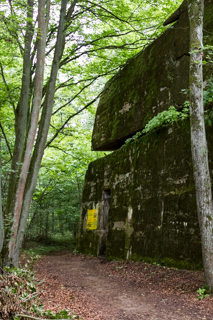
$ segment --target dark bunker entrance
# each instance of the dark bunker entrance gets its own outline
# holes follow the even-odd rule
[[[111,190],[109,189],[103,191],[102,201],[103,205],[101,212],[100,221],[100,233],[101,231],[100,239],[99,252],[99,256],[105,256],[106,252],[106,243],[108,231],[108,217],[111,199]]]

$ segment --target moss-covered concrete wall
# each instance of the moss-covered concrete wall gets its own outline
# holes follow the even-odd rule
[[[90,164],[86,175],[83,196],[78,248],[82,252],[98,255],[107,231],[106,246],[106,255],[108,259],[122,259],[166,261],[168,265],[172,260],[185,262],[179,266],[184,266],[201,264],[201,244],[196,206],[190,141],[189,122],[185,121],[177,124],[172,127],[164,128],[144,136],[132,143],[123,147],[111,154]],[[186,98],[180,90],[188,88],[189,64],[189,34],[188,19],[185,0],[178,13],[178,21],[148,47],[131,60],[106,86],[106,90],[100,101],[97,111],[93,135],[93,149],[98,150],[109,150],[118,149],[127,137],[143,129],[146,123],[159,112],[173,105],[181,108]],[[206,44],[213,44],[213,0],[205,0],[204,39]],[[99,213],[98,230],[87,230],[87,212],[91,209],[97,209]],[[103,230],[104,191],[111,195],[111,200],[108,219],[108,229]],[[211,176],[213,171],[213,141],[212,128],[208,126],[207,131]],[[206,65],[204,70],[205,78],[210,78],[213,73],[212,65]],[[170,22],[177,18],[177,14],[173,15]]]
[[[78,246],[80,251],[97,255],[99,250],[100,230],[91,231],[86,229],[87,210],[98,208],[100,215],[102,208],[102,195],[104,190],[111,190],[111,202],[109,212],[109,226],[106,253],[108,259],[145,259],[149,256],[157,261],[163,259],[185,260],[194,264],[201,263],[201,246],[196,206],[190,145],[189,122],[185,121],[179,123],[173,127],[165,128],[149,134],[103,158],[93,162],[89,166],[86,176],[83,197],[82,212]],[[208,133],[210,168],[212,174],[213,144],[212,128],[208,127]]]
[[[157,114],[173,105],[180,108],[187,97],[180,90],[188,88],[189,70],[189,24],[186,4],[185,0],[181,7],[179,19],[174,25],[166,30],[163,34],[144,50],[138,54],[118,73],[106,84],[104,93],[101,98],[98,106],[93,133],[92,144],[93,150],[116,150],[121,146],[126,138],[143,129],[147,122]],[[205,44],[213,44],[213,1],[205,0],[205,7],[204,28]],[[212,74],[212,67],[207,66],[204,71],[205,78]]]

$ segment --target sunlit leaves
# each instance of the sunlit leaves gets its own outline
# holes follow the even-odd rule
[[[181,1],[113,0],[82,0],[77,2],[75,9],[71,16],[66,16],[65,37],[65,47],[61,58],[55,91],[54,104],[47,145],[41,169],[34,202],[36,209],[61,215],[66,212],[75,212],[79,209],[80,199],[76,205],[76,195],[71,202],[68,195],[75,194],[74,190],[78,188],[79,199],[86,169],[89,162],[97,158],[99,154],[90,152],[90,143],[95,111],[97,104],[97,97],[103,89],[105,82],[117,72],[126,62],[130,58],[159,35],[164,29],[162,23],[172,11],[176,9]],[[0,21],[3,31],[0,31],[0,62],[2,66],[0,81],[0,89],[1,114],[9,144],[13,147],[14,140],[15,116],[20,98],[20,84],[21,86],[24,41],[27,19],[27,0],[22,0],[4,1],[3,9],[0,13]],[[57,35],[59,15],[61,0],[51,1],[49,26],[47,32],[45,72],[45,84],[43,90],[43,103],[51,77],[50,75]],[[34,91],[38,29],[37,22],[38,1],[34,1],[33,19],[29,21],[33,23],[33,38],[31,50],[31,70],[29,108],[31,110]],[[4,141],[2,149],[4,162],[8,161],[6,145]],[[88,109],[76,117],[73,116],[85,107]],[[68,0],[68,11],[72,2]],[[42,104],[40,110],[45,110]]]

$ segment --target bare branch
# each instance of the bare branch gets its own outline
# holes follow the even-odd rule
[[[81,83],[89,81],[96,80],[101,77],[108,75],[111,75],[115,73],[115,71],[116,71],[121,67],[119,66],[113,69],[108,72],[101,74],[98,75],[90,78],[80,80],[76,82],[68,83],[69,81],[73,79],[74,78],[71,78],[64,82],[59,85],[56,89],[57,90],[59,90],[61,88],[73,86],[77,85]],[[101,56],[100,58],[102,58]],[[110,60],[109,58],[108,60]]]
[[[114,34],[110,34],[103,36],[101,36],[91,41],[87,41],[86,43],[79,44],[78,47],[70,54],[74,54],[77,51],[83,47],[88,46],[90,46],[101,40],[109,38],[120,38],[120,37],[128,34],[133,33],[136,31],[139,32],[139,30],[129,30],[123,33]]]
[[[80,11],[79,11],[75,14],[72,16],[72,20],[76,19],[78,17],[81,15],[82,15],[86,12],[88,11],[93,7],[95,7],[95,5],[94,5],[89,8],[86,7],[86,8],[83,6],[81,6],[79,7],[84,9]]]
[[[2,194],[4,190],[7,182],[7,179],[10,174],[11,173],[7,172],[5,178],[5,180],[2,186],[1,190]],[[5,162],[7,163],[10,161]],[[11,160],[11,159],[10,158],[10,160]]]
[[[76,95],[63,105],[61,106],[51,114],[54,115],[59,111],[71,103],[75,99],[88,87],[93,83],[99,78],[104,76],[114,74],[114,72],[118,70],[122,66],[119,66],[115,68],[106,73],[98,75],[98,76],[92,78],[80,80],[76,83],[75,83],[64,85],[63,84],[59,86],[56,90],[57,90],[62,87],[66,87],[71,86],[78,84],[82,82],[91,81],[91,82],[83,87]]]
[[[12,152],[10,147],[9,142],[6,135],[2,125],[0,121],[0,128],[4,137],[8,150],[10,154],[11,159],[12,157]]]
[[[100,8],[102,10],[109,14],[110,16],[117,20],[121,21],[121,22],[129,24],[129,22],[121,18],[120,18],[113,13],[102,6],[100,4],[96,4],[96,6]],[[94,3],[90,1],[87,2],[93,5]]]
[[[53,145],[49,145],[49,147],[56,149],[74,158],[74,159],[81,160],[82,160],[82,159],[75,156],[72,156],[74,155],[70,153],[57,146]]]
[[[20,40],[19,40],[17,32],[13,29],[13,30],[10,29],[8,25],[8,20],[9,22],[8,18],[5,18],[2,14],[1,16],[3,21],[5,25],[7,30],[11,36],[11,37],[15,39],[19,47],[21,55],[23,56],[24,54],[24,49],[21,44]],[[16,22],[12,20],[14,23]]]
[[[92,84],[95,80],[92,81],[84,87],[72,98],[66,103],[60,107],[55,111],[51,114],[53,115],[56,114],[56,113],[69,104],[75,99],[76,99],[76,97],[80,95],[82,92],[83,91]]]
[[[109,49],[120,49],[122,50],[127,48],[128,47],[133,50],[138,49],[144,46],[145,45],[140,43],[143,40],[148,40],[146,39],[148,38],[144,39],[137,40],[131,43],[130,44],[126,43],[122,45],[110,45],[103,47],[96,48],[89,50],[87,50],[71,58],[67,57],[62,60],[60,64],[60,68],[61,67],[72,61],[77,59],[82,56],[86,54],[89,54],[97,51]],[[134,47],[133,47],[133,45],[137,45],[135,44],[139,43],[138,45]],[[131,47],[130,47],[128,46],[132,46],[132,49]]]
[[[11,96],[9,87],[7,83],[6,79],[4,75],[4,72],[3,67],[1,61],[0,63],[0,73],[2,77],[2,79],[5,85],[6,89],[8,93],[8,96],[13,107],[14,115],[15,113],[15,109],[16,111],[15,105]]]
[[[46,148],[52,143],[59,134],[64,128],[66,125],[70,120],[72,118],[76,116],[86,109],[91,105],[101,96],[102,92],[98,95],[91,101],[85,106],[77,112],[68,117],[68,118],[64,123],[58,130],[55,134],[47,143],[45,147]]]

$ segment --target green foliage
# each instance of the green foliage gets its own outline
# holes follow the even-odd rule
[[[186,106],[181,110],[183,111],[177,111],[175,107],[171,106],[169,109],[164,111],[160,113],[156,116],[151,119],[146,125],[144,129],[140,132],[136,133],[133,137],[126,140],[125,144],[127,144],[137,139],[142,135],[166,126],[171,125],[175,122],[176,123],[181,120],[188,118],[189,114],[189,110],[187,106]]]
[[[210,126],[212,126],[213,117],[213,113],[212,109],[213,105],[213,81],[211,77],[207,82],[203,91],[203,95],[204,107],[207,107],[207,111],[206,109],[204,112],[205,123],[209,125]]]
[[[183,120],[189,117],[189,111],[190,101],[186,100],[184,104],[184,108],[180,111],[177,111],[175,107],[171,106],[169,109],[159,113],[148,122],[145,127],[141,132],[137,132],[134,136],[126,140],[125,144],[132,142],[137,139],[144,134],[148,133],[154,130],[164,127],[168,125],[172,125],[173,123],[177,123],[178,121]],[[206,106],[213,105],[213,81],[211,77],[207,82],[203,92],[203,100],[204,106]],[[213,114],[212,110],[206,110],[205,113],[205,121],[208,125],[212,125]],[[181,90],[187,95],[188,95],[188,90]]]
[[[211,78],[208,80],[203,92],[203,96],[204,106],[208,105],[213,103],[213,79]]]
[[[104,155],[103,152],[92,152],[90,144],[93,124],[93,117],[89,112],[85,111],[82,115],[72,121],[72,125],[68,126],[56,140],[52,146],[47,148],[44,155],[39,175],[38,181],[34,195],[27,226],[25,240],[30,241],[32,240],[37,241],[44,245],[59,246],[69,244],[72,248],[75,242],[78,229],[78,225],[83,186],[85,173],[90,162]],[[54,126],[61,122],[61,114],[53,116]],[[68,115],[64,109],[63,115],[64,119]],[[50,134],[52,133],[52,129],[50,129]]]
[[[204,112],[204,116],[205,124],[209,124],[207,125],[212,126],[213,116],[213,111],[211,110],[205,110]]]
[[[36,289],[36,285],[37,283],[35,279],[32,271],[34,263],[39,257],[34,255],[31,251],[28,259],[26,265],[25,263],[25,268],[13,268],[5,267],[3,275],[0,275],[0,280],[1,284],[0,291],[0,314],[1,318],[5,320],[9,320],[13,318],[17,320],[20,318],[14,314],[26,313],[26,311],[32,313],[32,312],[38,316],[39,316],[51,319],[79,319],[79,317],[75,315],[69,310],[61,310],[55,313],[50,310],[45,311],[40,303],[40,300],[38,300],[38,293]]]
[[[202,300],[204,298],[209,296],[209,294],[207,294],[207,292],[206,288],[202,287],[204,288],[200,288],[197,290],[198,294],[197,300]]]
[[[209,45],[205,45],[202,49],[202,53],[203,52],[205,53],[204,58],[205,59],[201,62],[205,65],[206,64],[212,64],[213,62],[213,46]],[[205,36],[204,39],[204,40],[211,41],[210,37],[209,36]]]
[[[61,310],[55,313],[50,310],[49,310],[42,312],[42,316],[45,317],[46,317],[50,319],[79,319],[79,316],[73,315],[75,314],[71,315],[70,316],[70,311],[68,310]]]
[[[0,289],[0,315],[2,319],[9,320],[16,313],[20,313],[24,310],[30,310],[34,304],[38,294],[36,291],[34,276],[31,270],[5,267],[4,273],[0,277],[1,286]]]
[[[164,111],[160,113],[155,117],[148,122],[143,131],[143,133],[147,133],[162,127],[166,126],[170,124],[176,123],[180,120],[184,120],[184,119],[188,118],[189,114],[189,109],[185,107],[184,107],[182,111],[177,111],[175,107],[173,106],[172,105],[169,109]]]
[[[24,266],[25,269],[28,270],[33,271],[35,262],[38,260],[40,260],[40,255],[36,253],[31,250],[30,249],[27,253],[28,258]]]
[[[172,268],[182,269],[193,270],[202,270],[203,267],[202,264],[194,264],[193,261],[187,260],[177,260],[167,257],[162,258],[160,262],[158,258],[146,257],[141,258],[143,259],[133,259],[137,261],[142,261],[147,263],[156,265],[161,266]]]
[[[103,89],[105,82],[121,68],[135,54],[159,35],[166,28],[161,25],[169,14],[179,6],[182,0],[172,1],[122,0],[118,2],[114,0],[104,1],[94,0],[93,2],[83,1],[77,2],[71,21],[66,24],[66,36],[65,47],[61,60],[55,89],[54,104],[46,148],[27,224],[26,240],[48,241],[59,235],[71,238],[76,236],[84,177],[88,163],[102,156],[104,153],[91,153],[90,141],[97,101],[97,97]],[[0,16],[0,117],[5,135],[2,139],[1,151],[2,155],[2,176],[3,208],[4,214],[8,195],[7,190],[9,178],[14,175],[18,181],[18,170],[11,171],[10,166],[15,140],[15,116],[17,122],[19,114],[18,108],[22,83],[23,59],[25,46],[24,39],[26,28],[26,20],[34,25],[30,65],[31,71],[28,120],[31,118],[31,113],[35,79],[37,41],[37,18],[38,2],[34,2],[34,14],[31,20],[26,15],[28,6],[26,0],[20,1],[12,1],[5,0],[1,8]],[[45,72],[43,92],[43,102],[45,99],[51,72],[52,59],[57,37],[58,21],[61,1],[51,1],[50,22],[47,34]],[[8,230],[12,220],[8,220],[5,226]],[[31,166],[29,172],[35,172]],[[68,7],[72,4],[68,0]],[[20,161],[19,168],[23,165]]]
[[[31,311],[41,317],[44,317],[48,319],[78,319],[80,320],[81,318],[73,313],[70,312],[70,310],[67,310],[63,309],[55,313],[50,310],[43,310],[43,306],[41,305],[38,306],[36,303],[31,309]]]
[[[55,252],[65,250],[74,250],[75,246],[75,244],[73,244],[73,241],[70,241],[67,245],[66,242],[66,238],[64,242],[62,239],[62,244],[46,244],[42,245],[41,243],[35,242],[32,241],[28,242],[28,246],[30,246],[30,249],[24,249],[24,252],[28,253],[26,254],[32,253],[36,255],[47,255],[52,252]]]

